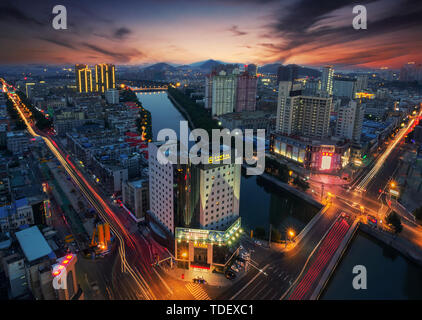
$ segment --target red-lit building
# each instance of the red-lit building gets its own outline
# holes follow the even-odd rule
[[[292,162],[314,172],[329,173],[337,172],[344,168],[349,163],[350,155],[350,144],[345,142],[340,142],[316,140],[288,136],[274,132],[270,137],[270,153],[276,156]]]

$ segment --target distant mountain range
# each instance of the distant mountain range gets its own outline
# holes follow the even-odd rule
[[[150,73],[162,73],[167,71],[174,72],[180,70],[187,70],[191,69],[201,71],[207,73],[211,71],[214,67],[222,65],[227,63],[221,61],[209,59],[210,60],[201,61],[186,65],[175,66],[168,63],[163,62],[154,64],[146,67],[141,68],[141,72]],[[298,70],[299,76],[319,77],[321,73],[319,70],[313,68],[298,66],[299,68]],[[270,63],[262,66],[258,68],[258,73],[266,73],[277,74],[277,69],[283,64],[279,63]],[[241,65],[240,62],[236,64]]]

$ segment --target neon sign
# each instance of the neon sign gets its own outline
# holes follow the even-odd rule
[[[230,159],[230,154],[220,154],[222,155],[210,156],[207,162],[211,164],[215,162],[219,163],[219,162],[224,160],[226,159]]]

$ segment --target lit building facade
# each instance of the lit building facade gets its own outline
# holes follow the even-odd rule
[[[323,68],[321,78],[321,90],[326,92],[330,95],[334,94],[333,93],[333,82],[334,70],[332,66],[326,66],[324,67]]]
[[[157,143],[149,143],[149,152],[150,215],[153,221],[158,223],[175,241],[175,253],[176,261],[180,262],[183,267],[188,267],[196,266],[210,270],[214,264],[223,265],[227,262],[225,258],[227,252],[232,252],[237,249],[235,241],[237,237],[229,243],[226,234],[240,231],[239,206],[241,170],[240,165],[232,163],[227,164],[215,163],[214,157],[210,157],[207,164],[161,164],[158,160],[159,147],[163,144]],[[222,157],[231,159],[231,151],[223,150]],[[222,241],[218,249],[214,249],[214,244],[218,244],[218,238]],[[216,243],[210,243],[215,237]]]
[[[350,160],[350,144],[348,143],[336,144],[330,141],[318,141],[306,139],[293,138],[277,133],[272,133],[270,139],[270,153],[283,159],[294,162],[295,164],[313,172],[328,173],[333,173],[338,172],[346,166]]]
[[[93,91],[93,87],[92,70],[87,66],[89,65],[81,64],[76,64],[75,67],[75,72],[76,82],[77,92],[82,93],[88,93]]]
[[[95,65],[95,91],[104,93],[109,89],[114,89],[116,88],[115,77],[115,66],[111,64],[99,64]]]

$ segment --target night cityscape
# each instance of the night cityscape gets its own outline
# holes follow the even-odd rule
[[[144,306],[156,299],[163,302],[156,311],[164,319],[238,315],[259,319],[265,304],[254,310],[259,300],[279,300],[280,308],[292,300],[422,300],[422,3],[414,0],[342,1],[289,0],[285,1],[142,1],[3,1],[0,5],[0,300],[17,301],[46,300],[135,300]]]

